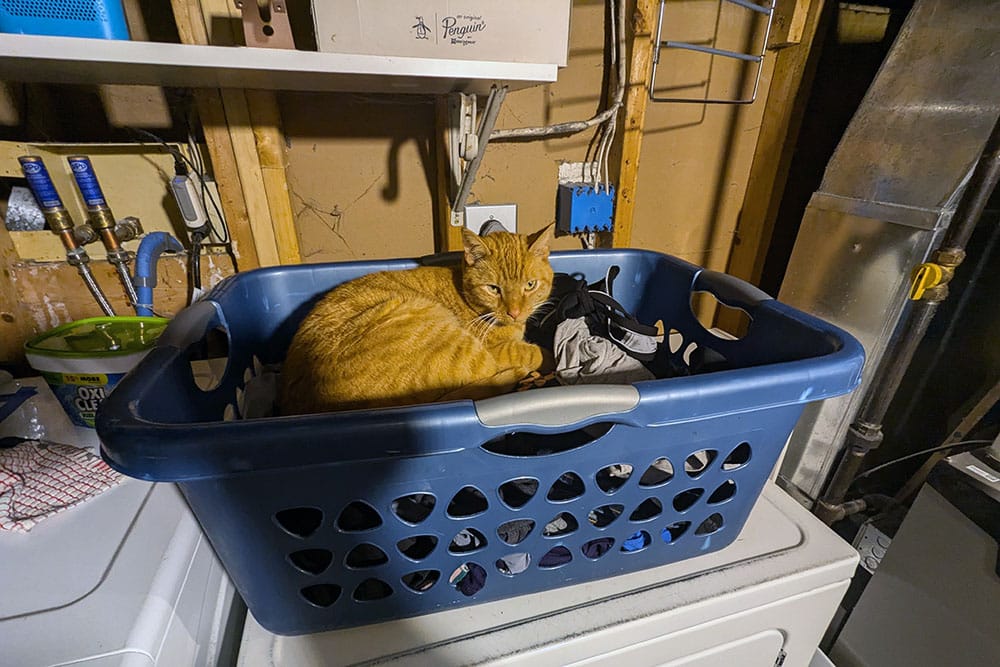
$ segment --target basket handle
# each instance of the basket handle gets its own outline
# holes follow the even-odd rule
[[[762,303],[774,299],[770,295],[749,283],[728,274],[705,269],[698,272],[692,284],[692,291],[707,291],[711,293],[721,302],[728,306],[742,309],[750,312]]]
[[[564,428],[598,420],[631,423],[635,421],[622,416],[638,407],[640,395],[637,389],[630,385],[576,385],[553,388],[542,388],[475,401],[474,406],[479,421],[485,426],[491,428],[507,428],[516,426]]]
[[[158,339],[158,345],[166,345],[180,349],[184,349],[203,339],[210,329],[216,326],[221,326],[225,328],[224,319],[220,309],[214,301],[201,300],[182,310],[174,317]]]

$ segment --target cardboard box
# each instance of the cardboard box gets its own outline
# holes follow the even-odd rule
[[[572,0],[368,0],[312,0],[313,15],[319,51],[360,54],[566,65]]]

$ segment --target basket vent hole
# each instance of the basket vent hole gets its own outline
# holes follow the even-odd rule
[[[519,457],[535,457],[548,456],[576,449],[592,443],[607,434],[613,427],[614,423],[597,423],[575,430],[552,434],[544,434],[517,432],[503,435],[481,445],[483,450],[497,455]]]
[[[467,517],[476,515],[488,510],[488,503],[486,498],[480,490],[471,486],[466,486],[459,491],[452,499],[447,509],[447,515],[454,517]]]
[[[730,499],[735,495],[737,487],[736,483],[732,480],[727,480],[714,490],[707,500],[708,504],[718,504]]]
[[[532,531],[535,525],[535,521],[530,519],[517,519],[500,524],[497,529],[498,537],[507,544],[512,546],[518,544],[528,537]]]
[[[274,517],[279,526],[292,535],[303,538],[310,536],[321,526],[323,519],[323,514],[321,510],[311,507],[298,507],[278,511]]]
[[[594,560],[600,558],[610,551],[614,545],[614,539],[609,537],[604,537],[591,540],[585,543],[581,548],[583,555],[588,558]]]
[[[433,495],[424,493],[415,493],[399,497],[391,503],[391,511],[401,520],[409,524],[414,525],[418,524],[426,519],[432,512],[436,504],[436,499]]]
[[[698,488],[692,488],[684,491],[676,495],[673,500],[673,506],[676,511],[683,512],[691,508],[700,498],[704,494],[704,489]]]
[[[667,340],[668,342],[670,352],[675,354],[680,350],[683,345],[684,341],[683,335],[677,329],[671,329],[668,334]]]
[[[729,471],[735,470],[747,464],[751,457],[752,451],[748,442],[742,442],[727,456],[722,465],[722,471]]]
[[[449,583],[457,590],[465,596],[470,597],[474,595],[485,586],[487,575],[487,571],[475,562],[468,562],[463,564],[454,570],[449,578]]]
[[[719,453],[715,450],[700,450],[693,453],[686,458],[684,465],[685,471],[689,477],[696,478],[706,470],[716,458]]]
[[[574,532],[579,528],[579,524],[573,515],[566,512],[562,512],[547,523],[543,530],[543,537],[558,537],[570,534]]]
[[[356,546],[348,553],[345,559],[345,564],[351,568],[366,568],[378,566],[388,562],[388,557],[378,546],[368,543],[364,543]]]
[[[691,522],[685,521],[680,522],[676,522],[664,528],[661,532],[661,538],[665,543],[670,544],[674,542],[682,536],[687,531],[691,524]]]
[[[644,531],[637,531],[622,543],[620,551],[626,553],[635,553],[640,551],[649,546],[652,540],[648,532]]]
[[[345,507],[337,519],[337,525],[342,531],[355,532],[369,530],[379,527],[382,523],[381,515],[370,505],[361,501],[354,501]]]
[[[693,291],[690,298],[690,304],[692,312],[706,331],[718,338],[742,338],[752,322],[752,317],[743,309],[727,305],[719,300],[714,294],[706,291]],[[726,322],[724,329],[717,323]],[[723,331],[721,335],[716,331]]]
[[[229,337],[225,329],[217,326],[206,333],[204,338],[188,347],[187,354],[194,382],[197,388],[204,392],[213,391],[220,386],[228,366],[229,349]]]
[[[655,487],[667,483],[674,475],[673,467],[668,459],[661,457],[656,460],[649,466],[640,479],[639,484],[642,487]]]
[[[709,535],[714,533],[721,529],[725,523],[722,515],[718,513],[714,513],[707,518],[696,528],[695,533],[697,535]]]
[[[647,498],[633,511],[629,518],[630,521],[637,522],[647,521],[654,518],[662,513],[663,509],[662,503],[657,498]]]
[[[609,525],[617,519],[624,510],[624,506],[620,504],[613,504],[611,505],[605,505],[594,509],[588,515],[588,519],[591,524],[598,528],[603,528]]]
[[[547,496],[547,500],[555,502],[561,502],[570,500],[580,496],[585,492],[585,488],[584,483],[580,476],[573,472],[564,472],[556,481],[549,490]]]
[[[495,566],[500,573],[505,575],[512,576],[522,573],[527,570],[530,565],[531,559],[530,554],[523,552],[509,554],[499,559],[495,562]]]
[[[554,569],[564,566],[572,561],[572,555],[568,548],[564,546],[556,546],[548,551],[539,561],[539,567],[543,569]]]
[[[430,590],[437,582],[440,578],[440,572],[436,570],[422,570],[406,574],[401,579],[405,586],[416,592],[424,592]]]
[[[431,554],[436,547],[438,542],[438,537],[431,535],[416,535],[418,536],[408,537],[401,540],[397,543],[397,547],[402,554],[412,560],[422,560]]]
[[[523,506],[534,497],[537,492],[539,485],[538,480],[530,478],[519,478],[507,482],[501,485],[497,491],[502,502],[513,509],[518,509]]]
[[[610,494],[615,492],[623,486],[628,480],[632,474],[633,470],[633,466],[622,463],[605,466],[596,473],[596,482],[599,488],[606,493]]]
[[[331,606],[339,597],[341,593],[341,588],[333,584],[317,584],[300,589],[300,593],[306,601],[315,606],[323,608]]]
[[[328,568],[333,559],[333,553],[325,549],[306,549],[291,553],[288,557],[290,561],[296,568],[305,573],[315,575],[320,574]]]
[[[697,351],[699,347],[697,343],[693,342],[689,342],[684,349],[681,356],[684,363],[686,365],[690,368],[692,365],[692,355]]]
[[[393,593],[391,586],[382,580],[375,578],[368,578],[360,583],[354,591],[353,596],[354,600],[361,602],[375,601],[387,598]]]
[[[448,552],[455,554],[463,554],[477,551],[487,546],[487,539],[482,533],[472,527],[467,527],[456,534],[449,545]]]

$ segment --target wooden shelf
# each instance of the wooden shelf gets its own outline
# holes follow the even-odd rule
[[[327,53],[243,47],[227,47],[12,34],[0,35],[0,79],[7,81],[91,84],[144,84],[175,87],[208,88],[241,88],[275,90],[372,92],[433,94],[449,92],[486,93],[493,82],[505,82],[512,90],[556,81],[558,66],[546,64],[511,63]]]

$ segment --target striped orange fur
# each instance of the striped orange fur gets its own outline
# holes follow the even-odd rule
[[[501,232],[482,237],[463,229],[464,262],[454,267],[422,267],[409,270],[372,273],[337,287],[321,299],[300,326],[292,342],[282,370],[279,411],[285,415],[402,405],[467,398],[477,399],[509,392],[520,379],[542,366],[542,349],[523,340],[526,321],[550,295],[553,274],[548,259],[553,230],[551,225],[532,237]]]

